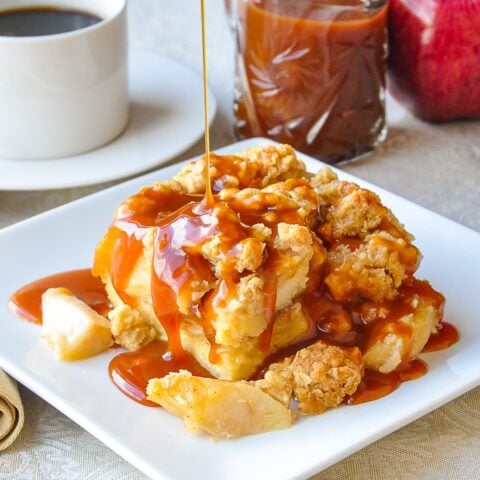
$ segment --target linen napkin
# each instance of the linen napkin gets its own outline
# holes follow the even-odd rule
[[[21,431],[24,423],[24,412],[23,407],[16,383],[0,369],[0,451],[4,450],[10,446],[17,438]]]

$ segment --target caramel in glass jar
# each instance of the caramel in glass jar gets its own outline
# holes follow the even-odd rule
[[[241,138],[264,136],[283,143],[288,143],[301,151],[331,163],[349,159],[370,150],[385,137],[386,129],[384,98],[386,42],[386,1],[360,0],[239,0],[237,7],[237,46],[235,102],[236,134]]]

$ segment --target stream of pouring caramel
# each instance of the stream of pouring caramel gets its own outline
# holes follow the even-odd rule
[[[212,207],[214,203],[214,200],[211,187],[210,168],[210,142],[209,119],[208,78],[208,68],[207,47],[206,34],[207,30],[206,15],[206,9],[205,0],[200,0],[201,6],[202,39],[202,51],[203,73],[203,90],[204,104],[205,150],[206,165],[205,170],[205,202],[207,207]]]

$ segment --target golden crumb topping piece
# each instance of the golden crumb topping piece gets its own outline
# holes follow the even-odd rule
[[[213,190],[217,192],[225,188],[234,188],[241,189],[250,187],[255,188],[263,188],[273,183],[293,178],[298,178],[306,176],[305,164],[296,157],[295,151],[288,145],[279,145],[264,147],[254,147],[247,149],[243,152],[232,156],[219,156],[212,153],[210,174],[213,182]],[[206,160],[203,158],[186,165],[173,179],[179,183],[188,194],[203,194],[205,190],[205,176]]]
[[[293,391],[298,404],[299,411],[304,414],[310,414],[321,413],[327,409],[336,407],[342,402],[346,395],[350,395],[355,392],[362,378],[362,357],[359,348],[345,349],[317,341],[314,345],[298,351],[293,360],[291,366],[293,377]]]
[[[354,394],[361,380],[363,372],[363,362],[360,350],[356,347],[347,349],[330,345],[322,341],[318,341],[312,345],[299,350],[295,355],[288,357],[281,362],[270,365],[263,379],[256,381],[257,387],[267,392],[279,400],[284,400],[290,391],[298,403],[298,411],[303,414],[316,414],[324,412],[327,408],[333,408],[339,405],[347,395]]]
[[[358,248],[353,248],[346,244],[340,244],[329,251],[329,272],[325,282],[336,301],[345,301],[364,298],[378,301],[395,298],[402,283],[408,276],[413,274],[417,267],[421,257],[418,249],[404,240],[396,238],[385,232],[379,232],[366,237],[364,242],[359,244]]]
[[[386,215],[386,208],[382,206],[378,197],[375,193],[362,189],[357,189],[352,192],[341,199],[327,211],[326,220],[334,226],[333,230],[335,237],[350,236],[358,236],[363,238],[370,232],[380,226],[382,220]]]
[[[321,224],[318,229],[319,236],[330,243],[346,237],[364,238],[375,231],[385,231],[397,238],[401,238],[408,242],[413,241],[413,236],[409,234],[388,208],[383,205],[379,197],[374,192],[362,188],[351,182],[339,181],[335,173],[328,168],[324,168],[312,178],[311,183],[317,193],[320,208]]]
[[[241,221],[249,225],[261,223],[269,227],[273,227],[280,222],[310,225],[314,223],[317,212],[318,204],[317,197],[313,189],[306,179],[294,179],[272,184],[262,189],[252,188],[237,189],[229,188],[221,190],[218,195],[218,199],[228,204],[239,216]]]

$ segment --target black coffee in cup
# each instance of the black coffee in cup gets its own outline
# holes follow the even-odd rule
[[[34,6],[30,7],[24,7],[17,9],[11,9],[0,11],[0,36],[9,36],[24,37],[50,35],[73,31],[88,27],[97,23],[103,20],[98,16],[89,12],[46,6]]]

